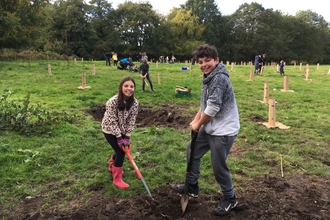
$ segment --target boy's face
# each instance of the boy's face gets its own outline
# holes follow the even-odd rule
[[[219,58],[218,57],[215,61],[215,59],[210,57],[201,57],[203,58],[198,58],[198,62],[200,70],[205,74],[207,75],[211,73],[212,72],[219,62]]]

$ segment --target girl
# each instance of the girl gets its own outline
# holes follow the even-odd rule
[[[153,85],[149,74],[149,65],[146,58],[143,58],[142,61],[141,66],[140,64],[139,71],[140,75],[142,78],[142,92],[144,92],[146,82],[144,81],[147,79],[150,85],[151,90],[154,92],[156,91],[153,89]]]
[[[120,189],[124,189],[129,187],[129,184],[125,183],[122,179],[123,170],[122,167],[124,160],[125,156],[125,152],[121,148],[122,146],[126,146],[130,144],[130,139],[131,133],[134,128],[136,117],[138,113],[139,102],[134,96],[134,92],[136,87],[134,79],[130,77],[126,77],[121,80],[118,90],[118,93],[108,100],[106,104],[106,110],[103,117],[101,125],[104,134],[106,139],[113,149],[116,152],[110,156],[109,165],[108,171],[113,173],[113,185]]]

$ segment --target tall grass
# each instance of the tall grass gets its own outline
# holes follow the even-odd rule
[[[107,171],[107,164],[111,150],[100,129],[100,122],[94,121],[92,117],[86,114],[86,110],[100,103],[104,103],[117,92],[119,81],[125,76],[130,75],[136,80],[137,86],[135,95],[142,106],[150,106],[160,109],[164,103],[177,103],[184,104],[199,103],[202,76],[198,66],[194,65],[192,70],[182,71],[181,67],[187,65],[182,63],[170,64],[150,64],[150,71],[156,93],[140,92],[142,88],[142,81],[138,73],[117,70],[114,66],[106,67],[103,61],[78,61],[76,65],[70,61],[42,61],[0,62],[0,91],[9,90],[14,91],[12,99],[19,102],[29,91],[31,103],[41,103],[48,110],[61,110],[81,116],[75,124],[61,124],[54,127],[51,137],[25,136],[9,131],[0,131],[0,204],[8,208],[27,196],[42,194],[50,200],[55,197],[61,195],[69,202],[75,199],[87,197],[95,189],[103,189],[105,194],[120,197],[146,192],[127,160],[124,165],[125,179],[132,186],[128,189],[121,191],[114,188],[111,183],[112,178]],[[330,177],[330,154],[329,107],[330,77],[326,75],[330,66],[322,66],[318,69],[310,64],[309,81],[298,67],[290,66],[285,67],[286,74],[289,78],[289,89],[295,92],[281,92],[285,80],[271,66],[267,66],[263,76],[255,76],[253,81],[249,81],[251,66],[235,66],[233,72],[228,65],[239,109],[241,128],[232,153],[228,160],[235,181],[247,179],[266,174],[280,175],[280,158],[283,157],[285,176],[298,170],[307,174]],[[184,181],[185,166],[185,147],[190,138],[188,129],[180,130],[151,127],[145,128],[136,128],[132,135],[132,153],[151,191],[160,186]],[[259,116],[268,120],[268,105],[262,103],[265,83],[269,84],[269,98],[276,100],[276,119],[290,129],[269,128],[252,120],[252,116]],[[217,191],[218,187],[214,180],[208,154],[202,159],[200,183],[204,193]],[[192,95],[188,97],[177,97],[175,91],[176,85],[192,87]],[[81,90],[77,88],[82,84],[81,73],[86,72],[86,84],[92,88]],[[51,64],[52,76],[48,75],[47,63]],[[92,64],[96,65],[96,74],[92,76]],[[237,169],[246,175],[236,174]],[[190,109],[186,111],[196,111],[199,109]],[[158,72],[160,76],[160,85],[158,81]],[[45,207],[52,204],[46,203]]]

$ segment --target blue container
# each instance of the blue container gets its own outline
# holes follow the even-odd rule
[[[182,67],[182,70],[187,70],[189,68],[186,67]]]

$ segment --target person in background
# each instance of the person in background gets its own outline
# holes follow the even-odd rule
[[[118,62],[118,58],[117,53],[114,52],[114,53],[112,57],[114,64],[114,66],[117,66]]]
[[[138,112],[139,104],[138,100],[134,96],[135,89],[136,87],[134,79],[130,77],[125,77],[120,82],[117,94],[110,98],[106,103],[106,110],[103,117],[101,125],[102,130],[106,139],[115,152],[115,153],[110,156],[108,171],[112,173],[113,177],[113,185],[120,189],[125,189],[129,187],[129,184],[125,183],[122,179],[123,172],[123,168],[122,168],[125,156],[125,152],[121,148],[122,146],[126,146],[130,145],[130,137],[133,130]]]
[[[142,55],[142,59],[144,58],[147,59],[148,62],[148,57],[146,52],[143,52]],[[142,60],[140,61],[142,62]]]
[[[141,64],[142,60],[142,54],[143,53],[139,52],[138,59],[138,60]]]
[[[132,58],[124,58],[120,60],[120,67],[118,66],[117,65],[117,69],[124,70],[126,70],[128,66],[132,67],[135,66],[133,62],[132,63]]]
[[[106,66],[111,66],[111,62],[110,61],[114,53],[115,52],[108,52],[104,54],[104,55],[106,62]]]
[[[149,70],[149,65],[146,58],[143,58],[139,68],[139,72],[142,79],[142,92],[144,92],[146,83],[145,80],[147,79],[150,85],[151,90],[154,92],[155,92],[154,88],[153,87],[152,81],[150,77]]]
[[[262,67],[266,65],[266,54],[261,54],[263,55],[256,55],[255,58],[255,74],[260,75],[261,73]]]
[[[282,75],[286,75],[285,74],[284,70],[285,64],[284,60],[281,60],[280,63],[280,73],[281,77]]]
[[[188,177],[188,195],[192,197],[198,197],[199,191],[198,181],[200,177],[200,171],[201,159],[210,149],[211,153],[211,162],[215,179],[219,185],[223,198],[213,212],[217,215],[228,215],[230,211],[236,207],[238,203],[235,194],[230,171],[226,161],[232,146],[240,128],[238,109],[232,85],[229,78],[229,73],[223,64],[219,63],[219,59],[216,47],[206,44],[200,46],[193,52],[193,56],[196,60],[203,74],[202,85],[202,92],[200,102],[200,108],[193,120],[190,124],[190,128],[197,136],[195,143],[194,153],[191,157],[191,169]],[[183,194],[185,189],[185,184],[173,184],[172,189],[179,193]],[[186,153],[188,158],[190,153],[191,141],[187,145]]]
[[[171,63],[172,64],[174,64],[176,59],[177,58],[173,55],[172,54]]]
[[[164,56],[160,56],[159,58],[159,62],[162,63],[164,63]]]

